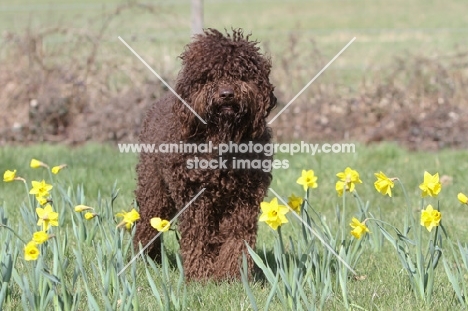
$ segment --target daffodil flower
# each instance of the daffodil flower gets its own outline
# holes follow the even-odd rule
[[[383,195],[388,195],[390,198],[392,195],[392,188],[394,187],[394,183],[392,179],[389,178],[381,171],[378,173],[373,174],[376,176],[377,180],[374,184],[376,190],[382,194]]]
[[[43,231],[38,231],[33,234],[32,241],[33,241],[38,244],[41,244],[45,242],[49,239],[49,235],[45,232]]]
[[[51,172],[54,174],[58,174],[60,170],[68,166],[66,164],[62,164],[62,165],[52,167]]]
[[[89,220],[95,217],[96,216],[98,215],[95,213],[90,212],[86,212],[84,215],[84,218],[87,220]]]
[[[30,163],[30,167],[32,168],[36,168],[43,167],[48,168],[48,165],[44,163],[43,162],[36,159],[32,159]]]
[[[342,181],[337,181],[335,185],[335,188],[337,192],[339,197],[343,196],[343,192],[348,190],[347,187],[347,183]]]
[[[305,192],[306,190],[310,188],[317,188],[318,184],[317,183],[317,179],[318,179],[315,175],[313,170],[307,170],[309,171],[303,170],[302,169],[302,173],[301,177],[298,178],[297,181],[298,184],[303,186]]]
[[[457,197],[459,201],[463,204],[468,204],[468,198],[465,194],[461,193],[458,193]]]
[[[138,212],[134,209],[133,209],[129,212],[122,211],[121,213],[117,213],[116,216],[117,217],[123,217],[123,219],[116,227],[125,226],[128,231],[132,226],[133,226],[134,222],[140,219],[140,216]]]
[[[161,232],[165,232],[169,230],[170,228],[170,222],[167,220],[162,219],[158,217],[157,217],[150,219],[150,223],[152,227]]]
[[[349,183],[362,183],[362,181],[360,179],[359,173],[355,170],[354,170],[349,167],[347,167],[344,171],[337,174],[336,176],[342,181]]]
[[[41,206],[42,206],[49,202],[49,200],[47,198],[43,197],[36,197],[36,199]]]
[[[430,196],[432,197],[436,197],[439,193],[441,190],[441,184],[439,180],[439,174],[437,173],[433,175],[432,175],[426,171],[424,173],[424,180],[422,184],[421,183],[419,187],[422,191],[422,197]]]
[[[288,197],[288,206],[292,209],[297,213],[299,214],[301,209],[301,206],[303,202],[303,199],[300,197],[298,197],[293,194],[292,195]]]
[[[40,252],[35,241],[31,241],[25,246],[24,251],[24,256],[26,261],[33,261],[37,260],[40,254]]]
[[[80,212],[88,210],[92,210],[93,208],[88,206],[82,205],[77,205],[77,207],[76,205],[74,209],[76,213],[77,212]]]
[[[335,188],[338,193],[339,196],[342,196],[344,191],[353,192],[355,188],[355,183],[363,183],[360,179],[359,174],[356,170],[354,170],[349,167],[347,167],[344,171],[339,173],[336,175],[340,180],[336,183]]]
[[[49,192],[53,187],[53,186],[48,184],[43,180],[40,182],[34,181],[30,182],[32,183],[32,188],[29,193],[34,195],[37,197],[47,197],[49,196]]]
[[[15,180],[16,174],[16,170],[13,171],[7,170],[4,173],[3,177],[3,181],[6,182],[10,182]]]
[[[425,227],[430,232],[434,227],[439,226],[440,221],[442,216],[440,212],[436,210],[433,209],[432,205],[428,205],[425,210],[421,210],[421,225]]]
[[[39,218],[39,219],[37,223],[38,226],[43,226],[43,231],[47,231],[48,230],[50,226],[58,226],[58,213],[53,211],[52,207],[49,203],[43,208],[36,208],[36,212]]]
[[[259,220],[267,223],[272,229],[277,230],[278,226],[280,226],[284,223],[288,223],[288,219],[284,216],[289,212],[289,208],[283,205],[278,204],[277,198],[273,198],[270,202],[262,202],[261,205],[262,214],[259,219]]]
[[[350,225],[353,229],[351,232],[351,233],[355,238],[359,239],[366,233],[371,233],[365,224],[365,220],[362,224],[357,218],[353,217],[351,222]]]

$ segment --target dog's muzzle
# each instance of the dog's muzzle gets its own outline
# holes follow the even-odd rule
[[[222,102],[218,107],[218,111],[219,113],[228,114],[235,114],[239,112],[239,107],[236,103],[232,102],[227,102],[229,103]]]

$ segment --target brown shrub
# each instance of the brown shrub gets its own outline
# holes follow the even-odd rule
[[[468,113],[466,109],[468,97],[467,53],[459,53],[442,60],[421,56],[406,55],[405,57],[396,58],[393,66],[382,70],[388,74],[380,76],[374,75],[365,79],[357,93],[344,92],[336,85],[317,85],[313,96],[308,100],[295,103],[274,122],[278,140],[299,139],[321,141],[338,141],[349,140],[369,143],[381,141],[396,141],[412,149],[437,149],[447,147],[468,147]]]

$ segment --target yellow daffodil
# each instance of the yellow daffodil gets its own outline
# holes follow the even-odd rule
[[[464,204],[468,204],[468,198],[465,194],[461,193],[460,194],[459,192],[457,197],[460,202]]]
[[[428,205],[425,210],[421,210],[421,225],[425,227],[430,232],[434,227],[439,226],[440,221],[442,216],[440,212],[436,210],[433,209],[432,205]]]
[[[13,171],[7,170],[4,173],[3,177],[3,181],[6,182],[10,182],[15,180],[16,176],[16,170]]]
[[[34,181],[30,182],[32,183],[32,188],[29,193],[32,194],[33,194],[37,197],[49,197],[49,192],[53,187],[53,186],[48,184],[43,180],[40,182]]]
[[[117,227],[124,226],[127,228],[125,229],[129,229],[133,226],[134,222],[140,219],[140,216],[138,212],[134,209],[133,209],[129,212],[122,211],[121,213],[117,213],[116,216],[117,217],[123,217],[123,219],[117,226]]]
[[[89,220],[95,217],[96,216],[98,215],[95,213],[90,212],[86,212],[84,215],[84,218],[87,220]]]
[[[25,246],[24,251],[25,260],[28,261],[32,261],[37,260],[40,254],[40,252],[35,241],[31,241]]]
[[[68,166],[66,164],[62,164],[62,165],[52,167],[51,172],[54,174],[58,174],[60,170]]]
[[[33,241],[38,244],[41,244],[45,242],[49,239],[49,235],[45,232],[43,231],[38,231],[33,234],[32,241]]]
[[[340,179],[336,184],[335,188],[338,193],[339,196],[342,196],[344,191],[353,192],[355,188],[355,183],[363,183],[360,179],[359,174],[356,170],[354,170],[349,167],[347,167],[344,171],[337,174],[336,176]]]
[[[426,171],[424,173],[424,180],[422,184],[421,183],[419,187],[422,191],[422,197],[430,196],[432,197],[436,197],[439,193],[441,190],[441,184],[439,180],[439,174],[432,175]]]
[[[347,183],[342,181],[337,181],[335,187],[335,188],[337,192],[339,197],[341,197],[342,196],[344,191],[345,191],[345,188],[347,191]]]
[[[49,200],[47,198],[43,197],[36,197],[36,199],[41,206],[42,206],[49,202]]]
[[[169,230],[170,228],[170,222],[167,220],[162,219],[158,217],[157,217],[150,219],[150,223],[152,227],[161,232],[165,232]]]
[[[366,233],[371,233],[365,224],[365,220],[362,224],[357,218],[353,217],[351,222],[350,225],[353,229],[351,232],[351,233],[355,238],[359,239]]]
[[[342,181],[349,183],[362,183],[361,179],[360,181],[359,173],[355,170],[354,170],[349,167],[347,167],[344,171],[337,174],[336,176]]]
[[[355,188],[355,184],[353,183],[349,183],[339,180],[341,181],[337,181],[335,185],[335,188],[337,192],[340,197],[342,196],[344,191],[353,192]]]
[[[53,211],[52,207],[49,203],[43,208],[36,208],[36,212],[39,218],[39,219],[37,223],[38,226],[43,226],[43,231],[47,231],[48,230],[50,226],[58,226],[58,213]]]
[[[378,173],[373,174],[376,176],[377,180],[374,184],[376,190],[382,194],[383,195],[388,195],[390,198],[392,195],[392,188],[394,187],[394,183],[392,179],[389,178],[381,171]]]
[[[43,167],[48,168],[48,165],[44,163],[43,162],[36,159],[32,159],[30,163],[30,167],[32,168],[36,168]]]
[[[27,181],[23,178],[18,176],[16,176],[16,170],[10,171],[12,170],[6,170],[4,173],[3,177],[3,181],[6,182],[11,182],[16,180],[19,181],[23,181],[25,184],[26,182]]]
[[[303,200],[301,197],[297,197],[293,194],[289,197],[288,198],[288,204],[296,213],[300,213],[302,202],[303,204]]]
[[[302,170],[302,174],[301,177],[298,178],[297,181],[298,184],[303,186],[305,192],[309,188],[317,188],[318,184],[317,183],[317,179],[319,179],[315,175],[313,170],[307,170],[309,171]]]
[[[267,223],[272,229],[277,230],[278,226],[280,226],[284,223],[289,223],[285,215],[289,210],[289,208],[283,205],[278,204],[277,198],[273,198],[270,202],[262,202],[261,205],[262,214],[259,219],[259,221],[263,221]]]
[[[77,207],[76,205],[74,209],[76,213],[77,212],[80,212],[88,210],[92,210],[93,208],[88,206],[82,205],[77,205]]]

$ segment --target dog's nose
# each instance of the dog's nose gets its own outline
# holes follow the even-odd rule
[[[219,97],[223,99],[230,99],[234,98],[234,91],[232,87],[226,86],[221,86],[219,90]]]

